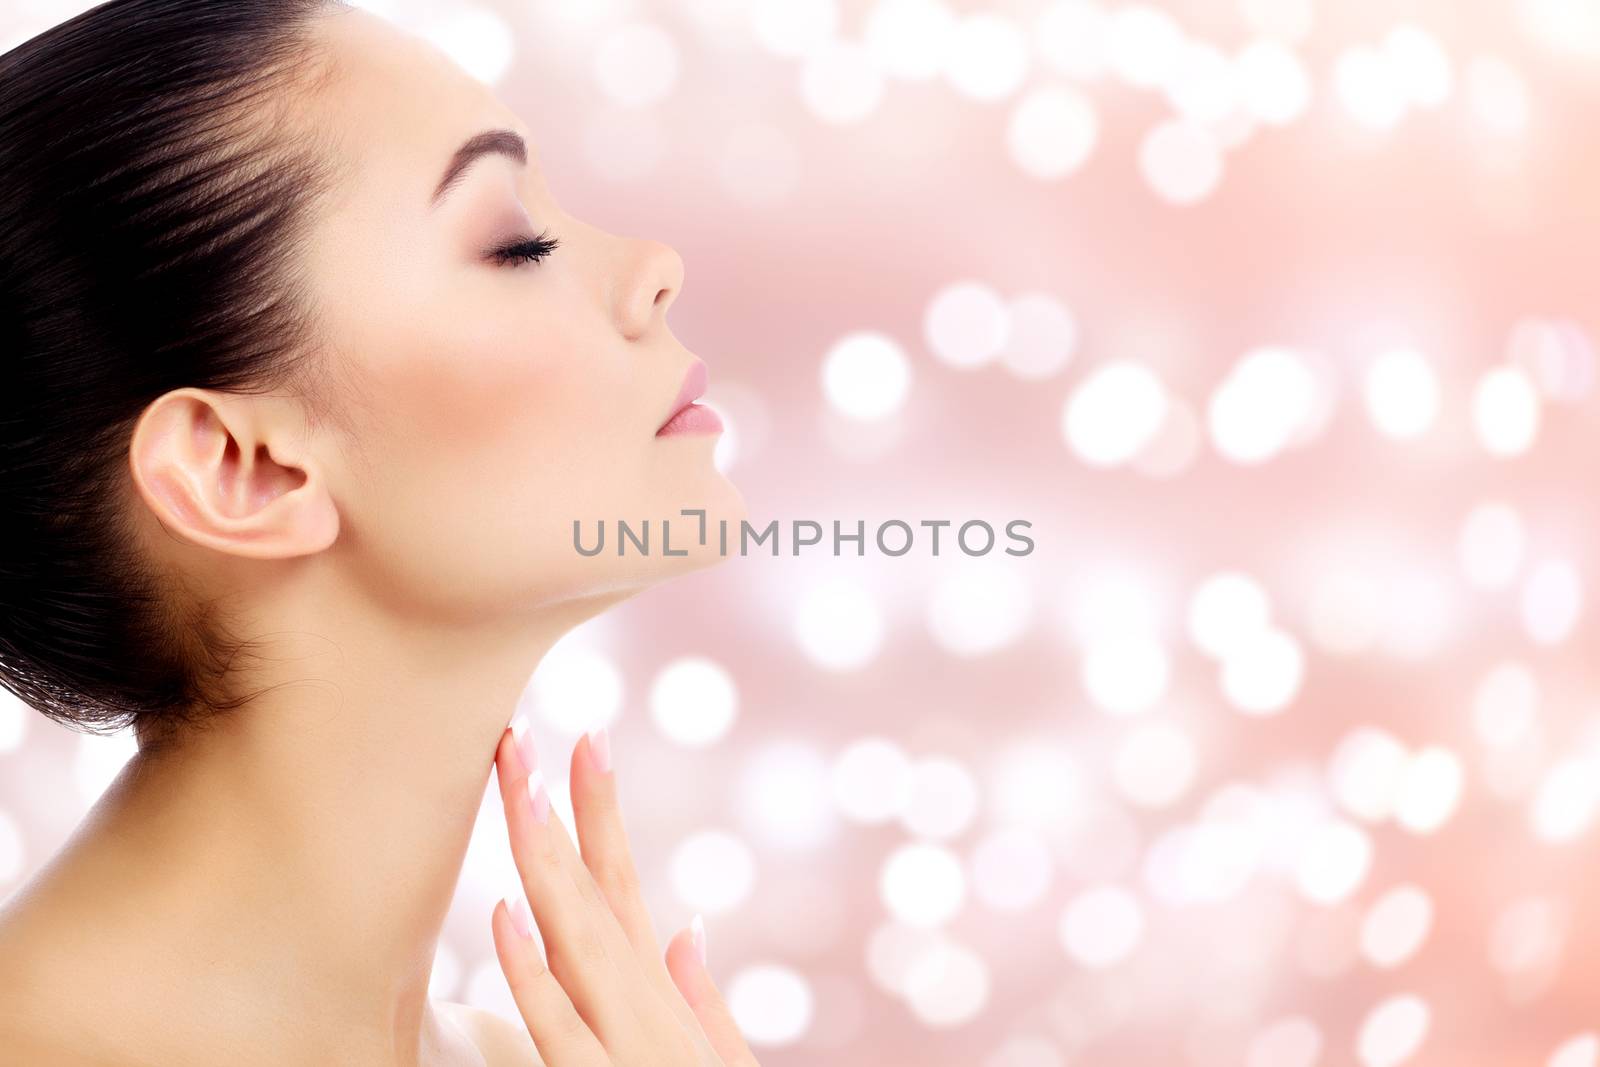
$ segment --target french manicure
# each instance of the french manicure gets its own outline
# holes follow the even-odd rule
[[[692,942],[702,964],[706,964],[706,935],[704,922],[701,913],[696,913],[691,921],[690,928]]]
[[[548,822],[550,806],[549,797],[544,785],[542,772],[535,770],[530,776],[527,783],[529,801],[533,815],[536,821],[542,825]]]
[[[530,910],[525,898],[518,895],[514,900],[506,898],[508,913],[514,928],[518,935],[525,939],[532,939],[532,919]]]
[[[589,732],[589,751],[594,765],[599,772],[607,773],[611,770],[612,764],[608,728],[603,726]]]
[[[525,714],[520,712],[512,719],[511,726],[515,748],[526,772],[531,774],[538,767],[538,758],[529,720]]]

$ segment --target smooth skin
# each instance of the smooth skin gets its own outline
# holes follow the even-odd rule
[[[549,959],[516,927],[503,900],[493,914],[494,941],[502,969],[543,1061],[553,1067],[601,1067],[608,1064],[670,1067],[725,1064],[729,1067],[755,1067],[756,1062],[685,928],[673,937],[663,955],[639,891],[639,882],[621,820],[614,770],[599,767],[587,735],[572,751],[570,777],[579,848],[549,805],[539,773],[530,776],[509,728],[502,736],[496,755],[496,772],[516,865]]]
[[[573,1037],[570,1017],[550,1034],[428,996],[434,955],[508,721],[547,652],[579,624],[665,579],[719,562],[715,547],[673,537],[687,555],[582,556],[572,548],[572,520],[660,519],[701,507],[710,526],[745,518],[744,499],[711,462],[717,434],[655,437],[694,358],[672,335],[664,316],[683,286],[684,262],[666,243],[611,234],[566,212],[545,182],[530,129],[489,90],[428,43],[359,8],[320,16],[310,45],[326,55],[333,76],[280,110],[284,127],[337,154],[342,180],[314,205],[301,277],[316,309],[330,406],[343,425],[312,420],[301,397],[174,389],[144,410],[128,443],[128,504],[140,546],[171,577],[171,593],[206,599],[258,648],[233,663],[233,684],[249,701],[168,743],[141,746],[52,859],[0,908],[0,1058],[19,1063],[159,1067],[480,1067],[539,1062],[534,1050]],[[618,977],[609,985],[557,948],[550,969],[583,1020],[636,1017],[635,1030],[608,1023],[590,1031],[629,1065],[663,1025],[664,969],[726,1063],[739,1063],[708,978],[692,966],[681,934],[657,963],[630,883],[615,795],[576,760],[572,779],[580,845],[620,920],[548,899],[564,882],[527,873],[528,839],[519,842],[528,894],[546,944],[618,943],[606,922],[628,931],[638,959],[606,955]],[[430,197],[458,146],[485,129],[509,129],[528,141],[527,161],[482,156],[438,205]],[[493,263],[485,249],[546,230],[561,243],[543,262]],[[711,1056],[675,1006],[666,1047]],[[549,982],[528,1015],[537,1029],[553,996]],[[587,1062],[553,1047],[549,1063]],[[582,871],[568,864],[582,900]]]

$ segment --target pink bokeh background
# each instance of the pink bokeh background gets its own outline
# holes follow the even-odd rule
[[[781,554],[738,557],[640,596],[569,636],[537,672],[525,697],[541,747],[565,752],[585,727],[610,723],[628,825],[661,932],[705,913],[711,965],[764,1065],[1063,1065],[1595,1067],[1600,1051],[1600,710],[1595,661],[1595,337],[1600,271],[1600,8],[1583,0],[1195,0],[1185,3],[737,0],[409,3],[363,4],[434,40],[499,92],[529,123],[551,191],[570,213],[609,230],[666,240],[687,264],[672,331],[711,366],[709,399],[730,425],[717,460],[745,493],[754,526],[779,521]],[[68,734],[7,698],[0,706],[0,895],[44,863],[131,751],[131,740]],[[487,916],[513,871],[488,797],[441,944],[434,993],[515,1015],[493,956]],[[875,550],[869,533],[891,520],[1030,521],[1030,555],[931,553],[924,537],[899,558]],[[868,527],[865,555],[791,546],[794,520]],[[33,2],[0,13],[5,47],[89,5]]]

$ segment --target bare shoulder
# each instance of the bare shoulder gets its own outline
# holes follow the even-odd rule
[[[0,1048],[19,1062],[58,1065],[80,1063],[65,1046],[59,1027],[53,1024],[48,1011],[48,984],[41,980],[38,955],[32,951],[19,896],[0,909],[0,1002],[6,1005],[0,1015]]]
[[[483,1055],[488,1067],[545,1067],[525,1026],[486,1009],[454,1002],[436,1001],[435,1006],[462,1030]]]
[[[30,953],[14,942],[13,930],[0,930],[0,1025],[0,1062],[38,1067],[129,1067],[130,1058],[107,1047],[103,1031],[84,1005],[86,989],[93,993],[93,985],[80,986],[76,991],[64,987],[60,976],[51,972],[37,953]]]
[[[116,1063],[82,1047],[67,1030],[42,1025],[14,1015],[0,1019],[0,1046],[10,1058],[7,1063],[27,1064],[31,1067],[126,1067],[126,1062]]]

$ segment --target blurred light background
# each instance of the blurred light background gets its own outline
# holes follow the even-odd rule
[[[610,723],[628,823],[662,937],[704,912],[713,969],[764,1065],[1065,1065],[1593,1067],[1600,1062],[1600,659],[1596,655],[1595,332],[1600,311],[1600,5],[1590,0],[1195,0],[1181,3],[911,0],[373,0],[364,5],[428,37],[499,92],[533,128],[551,188],[567,210],[601,227],[670,242],[688,267],[672,329],[712,367],[709,400],[728,421],[717,461],[743,489],[754,521],[867,522],[868,553],[737,557],[630,601],[557,645],[525,693],[542,747],[566,753],[584,728]],[[44,863],[131,751],[131,740],[71,735],[13,702],[0,703],[0,894]],[[513,876],[497,804],[488,796],[438,955],[435,994],[513,1013],[489,940],[488,913]],[[1031,521],[1032,555],[874,551],[870,531],[886,520]],[[5,48],[90,5],[23,0],[0,13]]]

